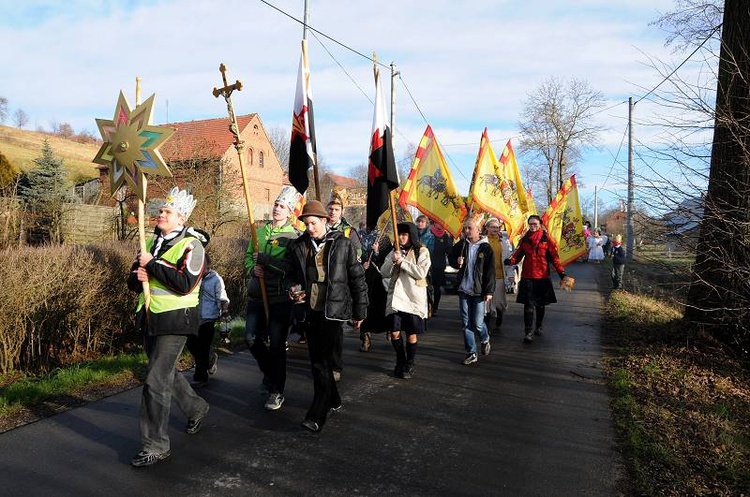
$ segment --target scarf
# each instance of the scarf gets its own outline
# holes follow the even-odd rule
[[[441,226],[434,224],[433,224],[430,229],[431,231],[437,238],[441,238],[446,232],[446,230]]]

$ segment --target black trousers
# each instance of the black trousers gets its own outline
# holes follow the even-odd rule
[[[333,374],[333,360],[335,352],[337,337],[342,331],[342,322],[327,320],[321,312],[310,311],[307,316],[306,329],[308,344],[308,349],[314,385],[314,395],[312,403],[305,418],[317,422],[321,427],[325,424],[328,409],[341,406],[341,400]]]
[[[246,325],[246,338],[251,353],[255,359],[269,387],[269,393],[284,393],[286,378],[286,366],[287,360],[286,343],[288,336],[292,304],[290,301],[269,304],[270,321],[267,323],[262,303],[258,301],[249,301]],[[268,337],[268,344],[265,343]]]
[[[189,335],[187,338],[186,347],[193,356],[195,360],[194,381],[208,381],[208,371],[211,354],[213,354],[212,346],[215,332],[215,321],[209,321],[201,324],[199,328],[198,335]]]

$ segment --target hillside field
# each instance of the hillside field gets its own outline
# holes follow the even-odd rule
[[[101,145],[94,143],[83,144],[56,136],[38,132],[18,129],[13,127],[0,125],[0,150],[8,159],[12,163],[24,172],[34,167],[33,160],[41,155],[42,143],[47,139],[55,155],[64,160],[63,164],[70,174],[70,180],[76,183],[82,180],[92,179],[98,177],[98,171],[92,161]]]

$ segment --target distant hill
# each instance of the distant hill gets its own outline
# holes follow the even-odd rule
[[[70,174],[70,180],[76,183],[81,181],[98,177],[98,171],[92,161],[101,145],[94,143],[84,144],[56,136],[38,132],[23,130],[11,127],[0,125],[0,150],[8,159],[12,163],[24,172],[34,167],[32,160],[41,156],[42,142],[47,139],[55,155],[63,159],[63,164]]]

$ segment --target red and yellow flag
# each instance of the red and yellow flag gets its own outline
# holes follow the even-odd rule
[[[467,215],[467,210],[464,200],[459,194],[451,175],[450,171],[430,126],[428,125],[418,147],[413,164],[407,180],[398,202],[403,206],[410,205],[416,207],[429,218],[442,227],[456,239],[461,232],[462,224]]]
[[[562,264],[566,265],[574,261],[587,252],[585,238],[583,234],[583,221],[580,207],[578,191],[574,174],[565,182],[552,201],[542,218],[543,223],[546,227],[549,235],[557,244],[559,256]]]
[[[292,212],[294,219],[293,225],[300,231],[306,231],[306,225],[299,218],[302,212],[304,206],[306,202],[304,195],[300,195],[294,207]]]
[[[502,188],[504,174],[500,163],[496,157],[487,134],[487,130],[485,127],[480,142],[480,146],[469,192],[472,211],[481,210],[499,219],[506,224],[509,235],[514,232],[517,228],[509,210],[507,203],[503,201]]]
[[[526,192],[523,186],[520,172],[510,140],[509,139],[499,159],[500,165],[500,188],[502,201],[505,205],[508,215],[511,220],[512,232],[509,229],[509,236],[513,239],[521,236],[525,230],[526,226],[526,219],[531,212],[529,212],[530,207]],[[531,202],[533,205],[533,198]]]

